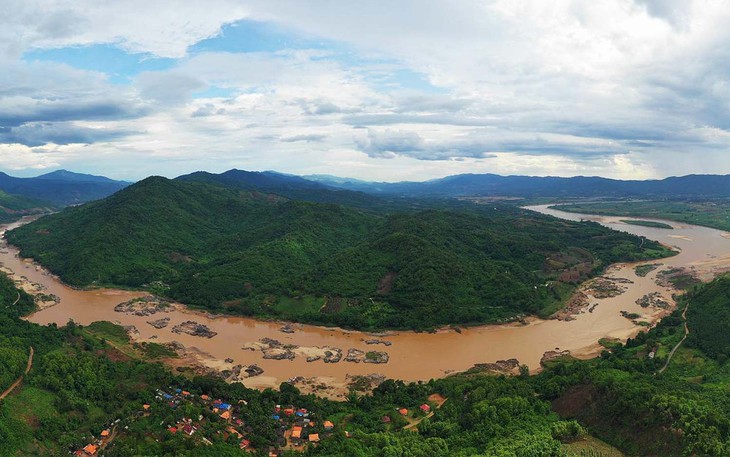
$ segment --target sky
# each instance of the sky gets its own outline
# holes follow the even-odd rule
[[[564,176],[593,175],[625,179],[646,179],[694,173],[730,174],[730,4],[726,0],[323,0],[73,0],[0,0],[0,169],[16,176],[33,176],[60,168],[133,180],[156,174],[171,177],[198,170],[221,172],[229,169],[270,170],[303,175],[325,174],[379,181],[423,180],[461,173],[485,173]]]

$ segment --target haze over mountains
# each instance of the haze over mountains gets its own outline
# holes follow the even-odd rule
[[[256,190],[275,193],[290,198],[318,202],[344,204],[364,207],[373,206],[373,196],[384,198],[400,197],[421,198],[488,197],[492,196],[530,198],[542,197],[551,198],[713,198],[730,197],[730,175],[691,175],[654,180],[618,180],[599,177],[567,177],[503,176],[492,174],[462,174],[421,182],[374,182],[324,175],[299,176],[271,171],[249,171],[234,169],[218,174],[202,171],[179,176],[177,180],[206,182],[237,187],[243,190]],[[61,207],[103,198],[129,185],[127,181],[117,181],[104,177],[59,170],[32,178],[19,178],[0,172],[0,190],[13,195],[30,199],[29,204]]]
[[[0,190],[10,194],[45,202],[47,206],[66,206],[103,198],[129,185],[129,182],[117,181],[104,177],[75,173],[65,170],[58,170],[41,176],[29,178],[17,178],[0,171]]]

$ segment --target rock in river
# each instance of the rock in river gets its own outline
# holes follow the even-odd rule
[[[211,338],[217,335],[217,333],[209,329],[206,325],[202,324],[192,321],[187,321],[173,327],[172,332],[179,334],[183,333],[188,334],[194,336],[198,336],[202,337]]]
[[[154,327],[158,329],[161,329],[167,327],[170,321],[170,317],[164,317],[166,318],[156,319],[158,320],[147,321],[147,323]]]

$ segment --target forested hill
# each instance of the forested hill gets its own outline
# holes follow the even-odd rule
[[[7,223],[18,219],[23,216],[37,214],[49,211],[53,207],[50,203],[16,195],[12,195],[0,190],[0,223]]]
[[[730,275],[725,275],[689,294],[690,300],[690,306],[687,311],[687,320],[690,331],[688,338],[688,344],[698,348],[710,356],[724,363],[730,358],[730,298]]]
[[[245,190],[256,190],[268,193],[274,193],[291,199],[323,203],[332,203],[358,207],[364,209],[389,209],[393,205],[388,205],[385,199],[370,194],[333,187],[315,182],[296,176],[267,171],[263,172],[256,172],[233,169],[223,173],[215,174],[201,171],[179,177],[175,180],[194,182],[199,182],[225,186]]]
[[[452,210],[440,209],[384,214],[344,206],[290,200],[276,195],[203,183],[152,177],[127,188],[106,199],[62,211],[8,233],[8,241],[21,247],[22,255],[35,258],[74,286],[113,285],[149,288],[183,302],[219,311],[362,328],[424,328],[452,323],[476,323],[511,317],[516,314],[546,312],[564,298],[571,287],[555,279],[578,281],[612,262],[649,258],[668,254],[657,242],[642,242],[633,235],[612,231],[594,223],[573,223],[506,206],[459,206]]]
[[[423,182],[401,182],[393,183],[371,182],[324,176],[308,176],[307,178],[330,186],[370,193],[376,195],[398,195],[412,197],[508,196],[530,198],[540,197],[567,198],[586,197],[590,198],[601,197],[621,198],[626,197],[643,198],[679,198],[726,197],[730,196],[730,175],[691,175],[679,177],[671,177],[659,180],[620,180],[597,177],[576,176],[572,177],[504,176],[489,174],[461,174]]]
[[[122,181],[115,181],[104,177],[75,173],[64,170],[58,171],[31,178],[19,178],[0,172],[0,190],[15,195],[35,200],[40,200],[60,207],[77,204],[106,197],[130,184]]]

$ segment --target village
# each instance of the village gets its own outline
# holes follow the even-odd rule
[[[140,410],[123,422],[119,419],[114,420],[86,445],[72,453],[78,457],[102,457],[104,449],[111,445],[115,437],[131,426],[137,420],[150,417],[154,413],[162,417],[176,417],[171,423],[159,423],[164,433],[183,436],[206,445],[213,445],[213,440],[235,441],[242,451],[257,451],[249,437],[255,430],[242,419],[244,408],[249,407],[246,399],[232,400],[215,399],[205,394],[198,395],[182,389],[171,387],[167,390],[156,389],[154,402],[143,404]],[[347,439],[353,436],[342,423],[338,428],[333,421],[318,416],[317,412],[294,405],[275,405],[270,412],[270,426],[276,437],[276,443],[264,450],[271,457],[278,457],[282,451],[304,451],[307,446],[313,446],[336,433],[342,433]],[[423,420],[434,415],[432,408],[439,408],[446,400],[439,395],[432,395],[427,402],[411,409],[403,407],[393,408],[392,412],[381,417],[382,424],[395,426],[396,422],[406,430],[413,430]]]

